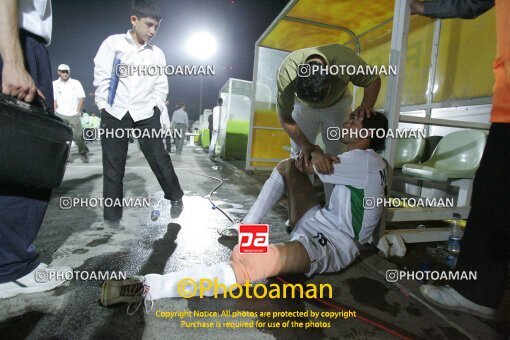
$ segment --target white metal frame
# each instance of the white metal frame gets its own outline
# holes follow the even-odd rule
[[[491,124],[486,123],[468,122],[431,118],[431,111],[435,109],[448,107],[454,109],[460,106],[466,106],[490,104],[492,98],[478,98],[471,100],[454,100],[442,103],[433,103],[433,88],[437,67],[438,51],[441,28],[441,19],[435,21],[431,58],[431,63],[428,80],[426,104],[401,107],[401,95],[404,76],[404,64],[406,53],[409,27],[410,13],[409,0],[395,1],[395,14],[393,24],[390,61],[390,65],[398,66],[398,74],[389,76],[385,110],[388,115],[389,128],[397,129],[399,122],[419,124],[425,124],[427,131],[429,125],[463,128],[468,128],[488,130]],[[469,213],[472,190],[472,179],[461,179],[447,183],[460,189],[457,201],[457,206],[452,208],[411,208],[401,209],[395,208],[385,209],[380,225],[379,235],[395,235],[402,238],[406,242],[425,242],[446,240],[448,236],[448,228],[401,229],[393,230],[386,230],[386,222],[393,222],[433,220],[442,220],[451,218],[453,212],[459,212],[463,218],[467,218]],[[385,157],[388,162],[388,188],[391,188],[396,144],[394,140],[388,139],[386,145]],[[408,115],[401,115],[401,113],[425,109],[425,117],[419,117]]]

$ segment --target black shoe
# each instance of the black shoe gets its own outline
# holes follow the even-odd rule
[[[124,225],[122,223],[120,219],[112,220],[104,219],[104,225],[114,230],[124,230],[126,229]]]
[[[239,233],[238,231],[239,229],[239,225],[243,223],[241,219],[234,221],[229,225],[226,227],[222,229],[217,229],[217,232],[223,237],[227,237],[229,238],[234,237],[238,237]]]
[[[82,153],[84,154],[80,154],[81,159],[83,163],[89,163],[89,159],[86,153]]]
[[[294,227],[291,224],[290,219],[288,219],[285,223],[285,228],[287,233],[290,234],[292,231]]]
[[[170,214],[171,218],[178,218],[181,214],[183,210],[184,207],[182,199],[174,201],[171,201],[171,203]]]

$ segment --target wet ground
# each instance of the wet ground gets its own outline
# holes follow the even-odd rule
[[[490,322],[460,313],[450,312],[432,307],[423,301],[417,281],[388,282],[385,277],[386,269],[417,269],[424,247],[411,246],[407,257],[392,263],[376,254],[375,249],[366,249],[354,264],[339,274],[283,277],[289,282],[322,284],[327,282],[333,286],[333,298],[324,300],[304,299],[193,298],[188,300],[180,298],[158,300],[149,315],[140,310],[133,316],[126,315],[126,304],[104,309],[97,303],[100,282],[96,280],[74,280],[51,292],[20,296],[0,301],[0,339],[101,339],[106,338],[121,339],[265,339],[312,338],[387,339],[400,337],[436,339],[462,339],[466,338],[503,339],[508,337],[508,309],[501,309],[497,321]],[[261,188],[260,176],[250,176],[230,164],[211,161],[199,147],[186,147],[183,155],[170,154],[185,194],[185,209],[178,219],[170,219],[168,202],[162,199],[163,193],[136,143],[130,145],[124,185],[125,197],[150,198],[151,207],[125,208],[124,213],[125,230],[114,229],[102,223],[102,209],[81,207],[59,208],[61,197],[102,197],[102,178],[101,151],[99,145],[91,145],[90,164],[83,164],[75,154],[68,166],[63,184],[55,190],[36,243],[42,261],[54,265],[67,265],[78,271],[90,273],[107,272],[121,272],[129,275],[171,272],[195,265],[211,264],[227,260],[236,241],[219,237],[217,229],[229,224],[229,220],[208,201],[209,193],[223,180],[223,185],[210,198],[233,219],[244,216]],[[287,215],[283,205],[279,203],[265,221],[271,226],[271,243],[289,240],[284,225]],[[356,311],[356,317],[342,318],[283,317],[261,316],[261,312],[329,312],[342,310]],[[157,311],[219,312],[217,318],[194,316],[186,319],[157,317]],[[194,321],[211,322],[225,327],[211,329],[187,327],[183,320],[189,325]],[[157,221],[151,221],[151,212],[159,200],[162,204],[161,215]],[[235,315],[220,314],[228,310],[254,313]],[[284,284],[279,279],[272,279],[267,283]],[[227,324],[247,327],[228,329]]]

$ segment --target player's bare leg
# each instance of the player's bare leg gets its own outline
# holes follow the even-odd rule
[[[319,201],[315,193],[314,188],[307,175],[296,168],[294,159],[288,159],[279,163],[276,168],[283,178],[285,185],[286,192],[288,200],[288,206],[291,224],[293,228],[304,214],[314,207],[319,205]]]

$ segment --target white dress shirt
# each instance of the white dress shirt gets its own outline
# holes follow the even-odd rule
[[[166,127],[167,129],[170,128],[170,121],[167,106],[166,108],[166,104],[163,108],[165,109],[162,112],[161,110],[160,121],[161,125]]]
[[[24,29],[44,39],[47,45],[49,45],[51,41],[52,27],[52,13],[51,0],[18,0],[19,23],[19,27]]]
[[[213,118],[213,130],[218,130],[220,125],[221,106],[218,105],[214,107],[212,112]]]
[[[175,111],[174,111],[171,122],[174,124],[182,124],[186,125],[187,128],[188,126],[188,116],[186,112],[184,110],[180,109]]]
[[[166,66],[165,57],[161,49],[149,43],[138,47],[132,37],[130,32],[109,36],[101,45],[94,59],[95,66],[94,71],[94,86],[96,86],[95,100],[99,110],[104,109],[120,121],[128,111],[135,122],[153,117],[153,109],[155,105],[163,112],[168,91],[168,80],[165,74],[154,75],[136,74],[119,78],[118,85],[113,105],[108,104],[108,97],[113,67],[114,59],[120,59],[120,63],[132,66],[147,65],[153,65]]]
[[[80,81],[70,78],[65,82],[60,79],[53,81],[54,100],[57,102],[57,107],[56,112],[62,115],[67,116],[74,116],[78,114],[78,106],[80,98],[85,98],[85,93]]]

